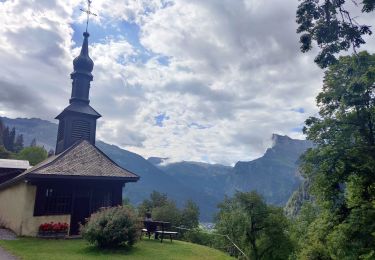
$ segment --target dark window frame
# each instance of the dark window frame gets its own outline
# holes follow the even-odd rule
[[[73,210],[76,198],[84,196],[89,198],[89,203],[90,215],[103,207],[110,207],[122,204],[122,190],[123,184],[106,183],[104,188],[102,183],[95,182],[91,183],[80,184],[72,182],[62,182],[57,184],[53,182],[41,182],[39,183],[35,183],[36,187],[36,191],[34,209],[34,216],[65,215],[71,215]],[[55,205],[57,198],[57,202],[66,203],[65,207]],[[61,195],[64,195],[55,197],[56,192]],[[67,193],[70,196],[65,196]],[[60,198],[63,201],[59,201]],[[66,201],[64,202],[64,197]]]
[[[34,208],[34,216],[59,215],[64,215],[71,214],[72,205],[73,199],[73,191],[70,189],[65,189],[60,187],[52,186],[37,186],[36,196]]]

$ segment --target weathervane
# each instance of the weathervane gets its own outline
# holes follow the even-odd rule
[[[90,11],[91,7],[92,0],[87,0],[87,4],[88,6],[86,10],[81,8],[80,9],[81,11],[86,13],[87,14],[86,29],[86,34],[88,31],[88,26],[90,15],[97,16],[97,14],[93,13]]]

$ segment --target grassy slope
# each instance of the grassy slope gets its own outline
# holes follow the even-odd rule
[[[112,260],[121,259],[151,259],[155,260],[160,259],[166,260],[171,259],[232,259],[224,253],[214,249],[194,244],[178,241],[171,242],[167,240],[161,244],[159,241],[145,239],[138,243],[130,250],[121,249],[113,250],[99,250],[89,245],[84,240],[44,240],[32,238],[20,238],[22,239],[11,241],[0,241],[0,246],[24,260],[73,260],[108,259]]]

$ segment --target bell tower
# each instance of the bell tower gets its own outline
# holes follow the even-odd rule
[[[68,106],[56,117],[59,121],[56,149],[55,154],[59,154],[68,148],[76,142],[82,139],[88,140],[91,144],[95,145],[96,127],[96,120],[102,116],[89,105],[90,101],[89,99],[90,83],[93,79],[92,71],[93,71],[94,64],[89,56],[88,43],[89,34],[87,31],[83,33],[83,42],[80,54],[74,59],[73,64],[74,71],[71,73],[72,85],[72,91],[70,101],[69,99],[70,105]]]

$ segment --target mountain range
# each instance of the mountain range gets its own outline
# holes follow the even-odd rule
[[[263,196],[268,203],[284,206],[292,194],[299,186],[302,180],[298,170],[298,161],[301,154],[313,145],[309,142],[304,140],[297,140],[284,136],[273,134],[273,146],[267,150],[263,156],[252,161],[239,161],[233,167],[221,165],[187,161],[165,164],[165,158],[153,157],[146,159],[139,155],[116,146],[98,140],[96,144],[100,149],[121,166],[135,173],[141,177],[137,183],[128,183],[124,190],[124,196],[130,199],[132,203],[137,204],[148,198],[150,193],[154,190],[165,193],[176,202],[177,206],[182,206],[189,198],[198,204],[201,214],[201,221],[211,221],[217,209],[217,205],[226,196],[231,196],[237,191],[247,191],[256,190]],[[48,150],[54,148],[57,134],[57,124],[36,118],[20,118],[12,119],[0,116],[5,125],[16,128],[17,134],[23,134],[26,147],[35,137],[38,145],[42,145]]]

